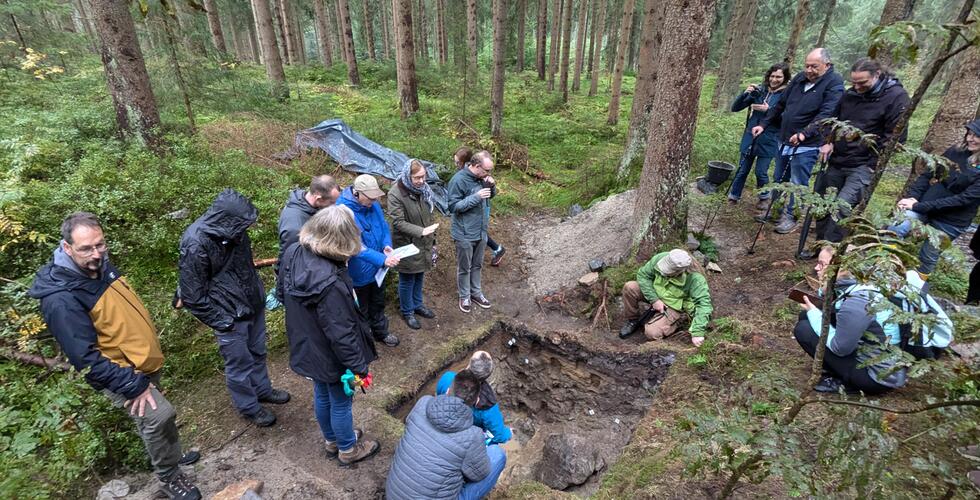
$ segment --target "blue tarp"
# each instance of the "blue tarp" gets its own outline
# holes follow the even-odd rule
[[[390,149],[375,142],[354,131],[340,119],[325,120],[314,127],[298,132],[292,150],[278,156],[284,159],[291,159],[297,152],[312,148],[321,149],[346,170],[354,173],[378,175],[394,181],[400,176],[402,169],[409,157],[403,153]],[[447,193],[444,185],[437,175],[437,170],[444,170],[446,167],[424,160],[418,159],[426,168],[428,177],[427,182],[433,189],[435,206],[442,214],[447,215]]]

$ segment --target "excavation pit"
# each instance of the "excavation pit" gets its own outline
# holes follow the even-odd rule
[[[465,367],[472,353],[478,350],[488,351],[494,357],[495,367],[490,379],[506,423],[513,431],[513,438],[502,446],[508,454],[508,463],[500,482],[513,483],[531,479],[541,482],[552,488],[584,495],[594,492],[601,476],[618,458],[630,440],[637,424],[655,401],[655,390],[665,377],[675,355],[665,351],[626,352],[590,348],[559,334],[542,336],[517,326],[497,324],[476,344],[439,370],[409,399],[389,409],[394,416],[403,420],[421,396],[434,393],[438,378],[447,370],[459,371]]]

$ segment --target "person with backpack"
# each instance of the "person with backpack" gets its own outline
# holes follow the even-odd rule
[[[897,293],[889,297],[889,301],[904,313],[935,315],[934,321],[917,327],[911,322],[898,322],[887,319],[882,323],[885,333],[890,339],[890,343],[899,345],[901,349],[911,354],[918,359],[935,359],[942,355],[953,340],[954,325],[951,319],[938,303],[928,292],[928,285],[915,270],[908,270],[906,274],[906,283]]]

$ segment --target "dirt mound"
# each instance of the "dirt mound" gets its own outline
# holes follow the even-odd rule
[[[527,257],[528,281],[535,296],[543,295],[557,290],[563,286],[571,285],[580,277],[589,271],[588,262],[593,259],[602,259],[609,265],[615,265],[625,257],[630,247],[630,221],[635,200],[635,189],[611,196],[578,215],[563,221],[546,220],[524,235],[524,244]]]

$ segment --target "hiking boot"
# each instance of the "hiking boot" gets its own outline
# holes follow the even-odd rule
[[[471,295],[471,299],[473,303],[474,303],[480,307],[485,309],[489,309],[491,307],[491,303],[482,293],[477,295]]]
[[[347,466],[375,455],[380,450],[380,445],[377,441],[371,440],[360,440],[359,438],[350,450],[340,450],[338,454],[338,460],[341,466]]]
[[[817,253],[813,250],[808,248],[804,248],[803,250],[798,253],[798,258],[802,260],[811,260],[817,257]]]
[[[280,404],[284,404],[290,400],[290,395],[287,391],[275,389],[272,389],[270,393],[262,397],[258,397],[258,401],[262,403]]]
[[[188,466],[193,464],[197,462],[201,457],[200,453],[196,451],[190,451],[183,454],[181,458],[178,461],[178,465],[184,466]]]
[[[824,393],[838,393],[843,383],[840,379],[832,376],[824,376],[814,388],[814,391]]]
[[[728,205],[731,206],[737,206],[739,202],[739,199],[735,198],[728,198],[727,201]]]
[[[756,201],[755,208],[759,213],[759,215],[763,215],[768,208],[769,207],[770,199],[766,198],[761,198]]]
[[[789,215],[783,215],[780,219],[777,225],[775,226],[774,231],[779,234],[787,234],[791,232],[795,229],[797,225],[797,221],[793,216]]]
[[[627,320],[619,332],[619,338],[624,339],[633,334],[638,326],[638,320]]]
[[[243,415],[243,418],[250,421],[259,427],[268,427],[274,425],[276,422],[276,416],[269,410],[264,407],[260,406],[259,410],[254,415]]]
[[[967,473],[967,478],[976,490],[980,492],[980,470],[974,470]]]
[[[337,458],[339,451],[339,449],[336,442],[329,441],[325,441],[325,446],[326,456],[329,458]],[[360,441],[363,434],[362,429],[355,429],[354,432],[356,441]]]
[[[415,311],[415,315],[428,319],[434,319],[436,316],[434,312],[428,308],[424,306],[419,306]]]
[[[403,318],[408,327],[412,329],[417,330],[421,328],[421,324],[412,312],[408,314],[403,314]]]
[[[468,314],[471,310],[471,303],[469,298],[460,298],[459,301],[459,309],[463,312]]]
[[[169,499],[188,500],[200,500],[202,496],[198,488],[188,481],[181,473],[177,473],[169,482],[163,483],[158,491],[158,495],[162,495]]]
[[[398,346],[400,342],[397,336],[389,332],[381,336],[376,336],[375,339],[376,341],[381,342],[390,347],[394,347]]]
[[[956,449],[957,453],[958,453],[965,458],[976,461],[980,461],[980,446],[976,445],[971,445],[964,447],[960,447]]]
[[[506,251],[505,247],[503,245],[499,245],[498,249],[492,252],[492,257],[490,263],[491,266],[495,267],[499,266]]]

